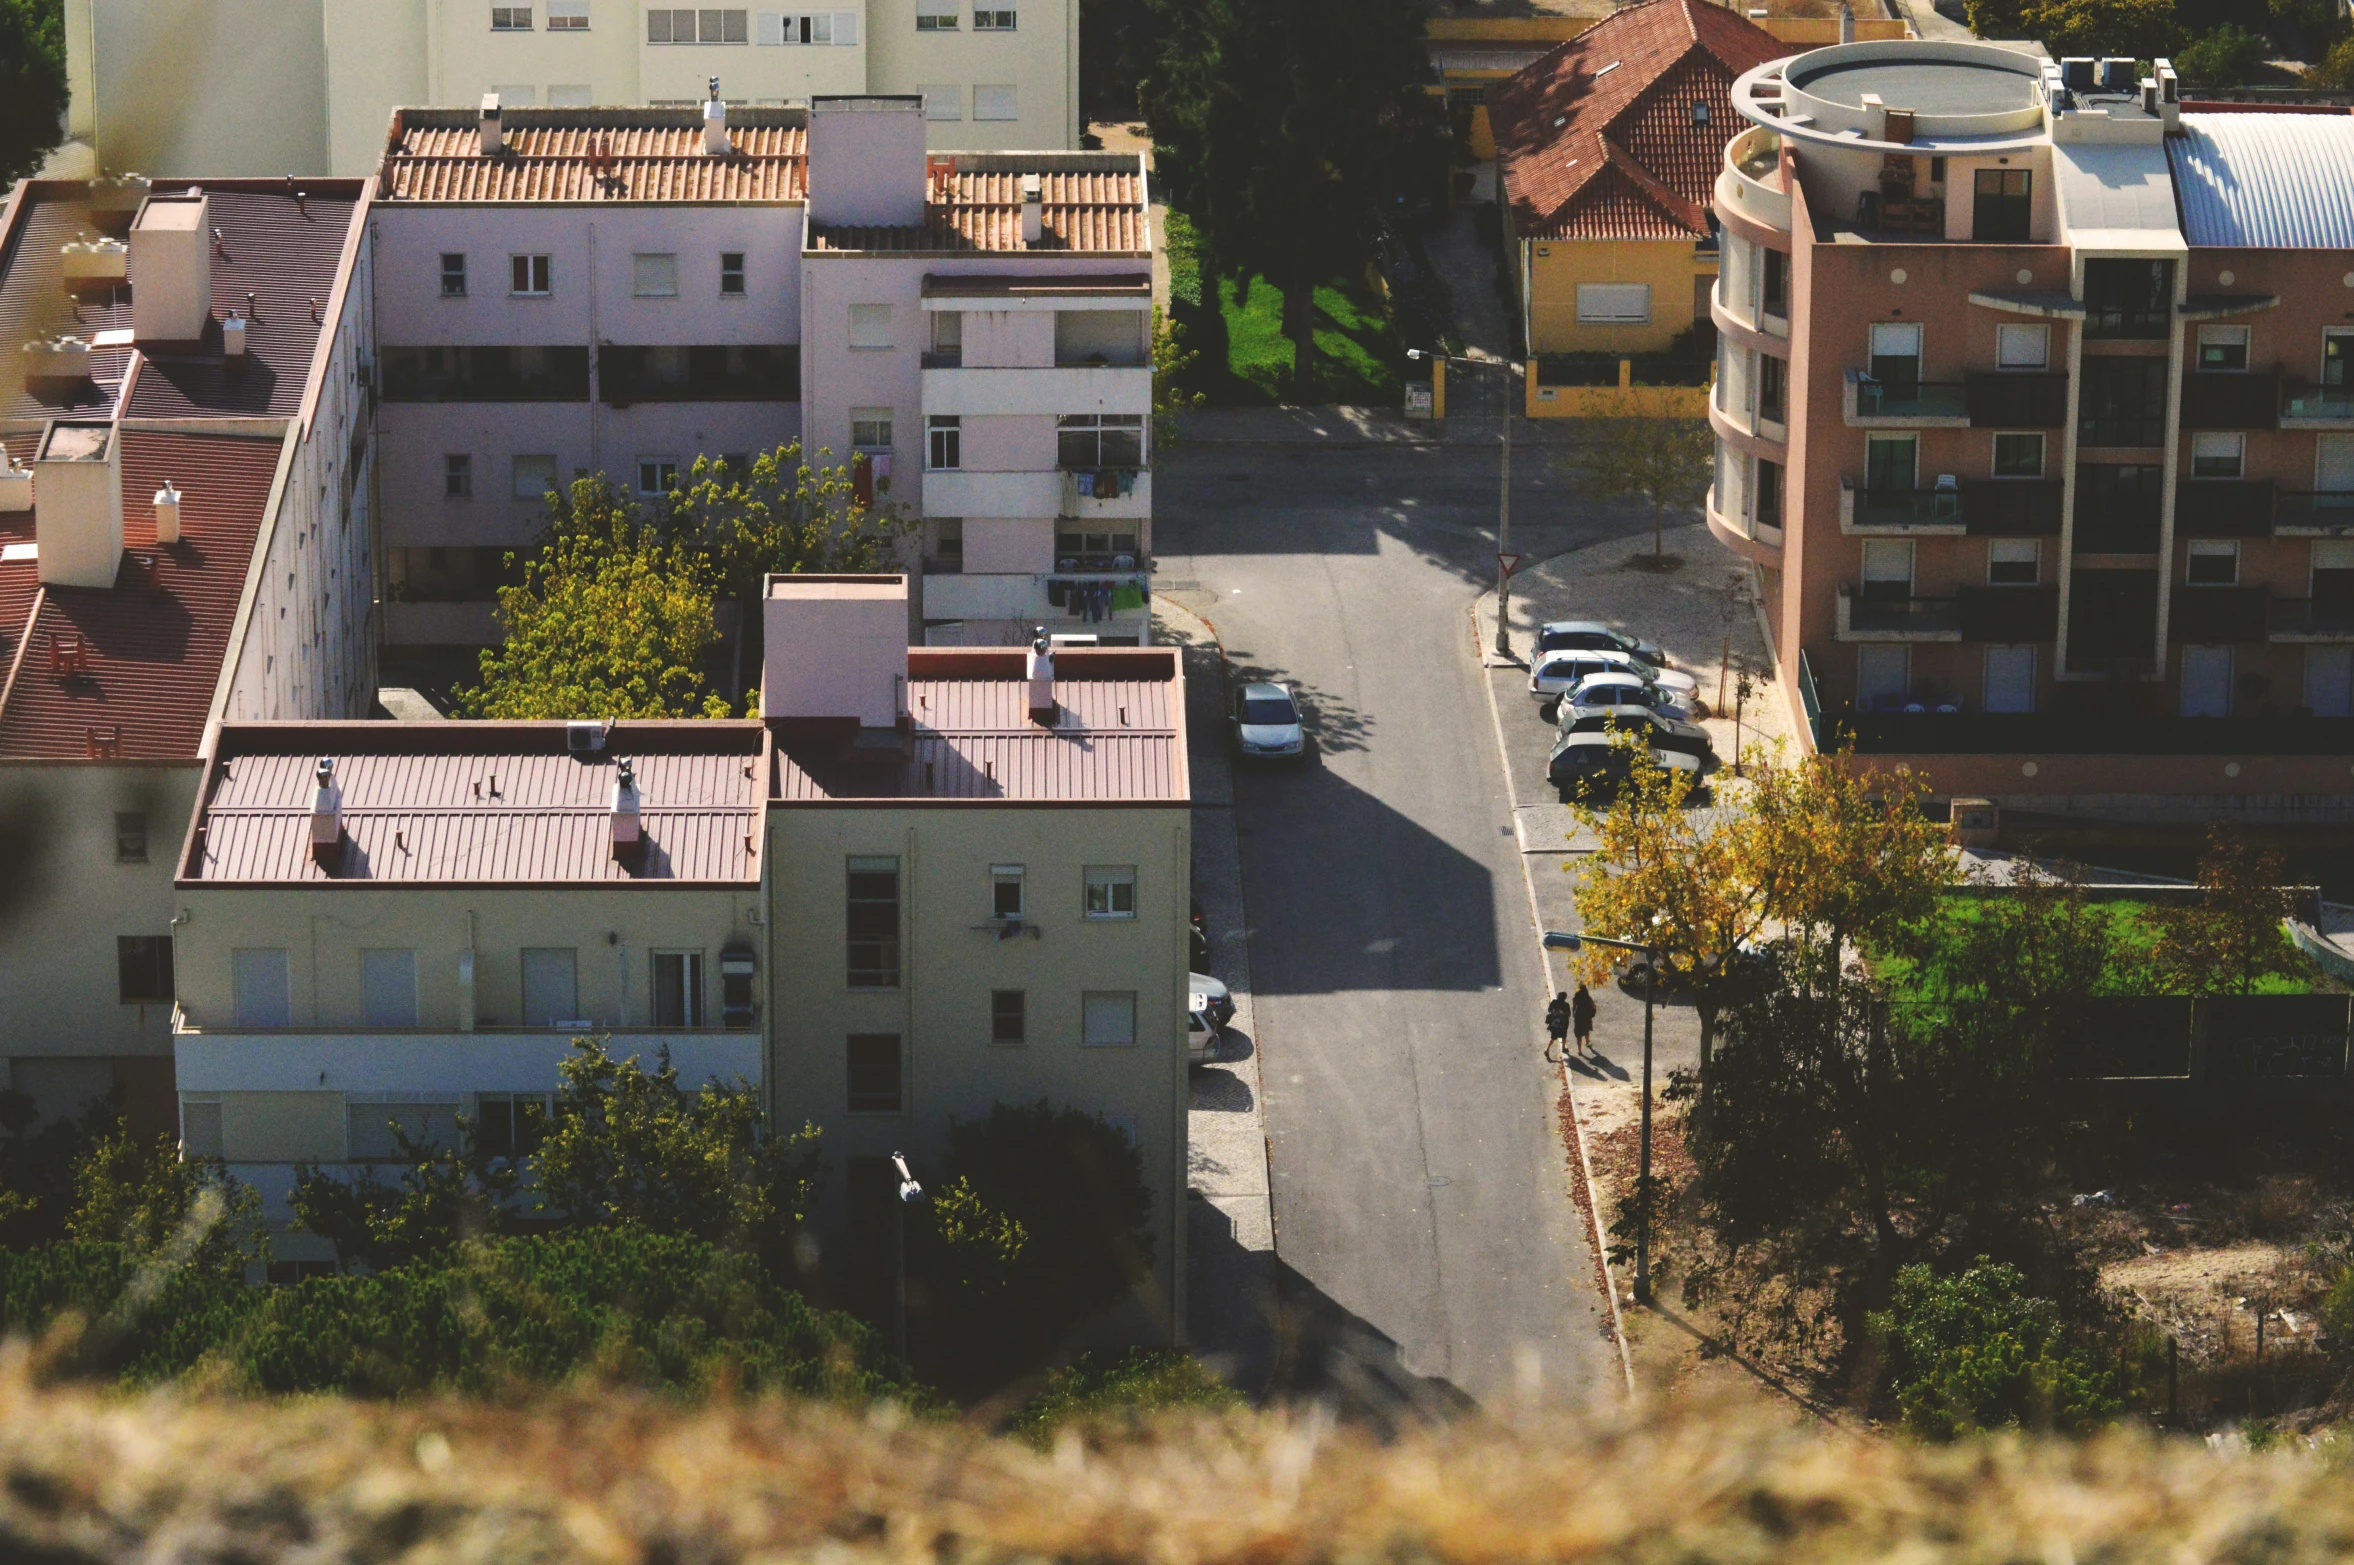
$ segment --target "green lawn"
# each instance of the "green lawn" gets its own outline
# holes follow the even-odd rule
[[[2149,992],[2138,976],[2157,933],[2148,918],[2150,904],[2128,901],[2090,903],[2090,911],[2106,919],[2117,938],[2121,959],[2113,965],[2096,992],[2105,996],[2126,996]],[[1880,956],[1872,961],[1873,972],[1889,984],[1892,994],[1900,1000],[1915,1001],[1928,998],[1929,976],[1923,969],[1927,965],[1902,956]],[[2335,986],[2316,972],[2310,978],[2271,976],[2257,981],[2255,994],[2298,994],[2332,992]],[[1978,897],[1949,897],[1944,902],[1945,915],[1967,923],[1981,919],[1989,902]],[[2285,931],[2280,935],[2285,946],[2291,944]]]
[[[1184,347],[1198,354],[1186,388],[1201,393],[1211,406],[1269,405],[1292,400],[1293,344],[1283,333],[1284,293],[1259,276],[1210,278],[1203,273],[1191,228],[1181,214],[1170,214],[1165,239],[1171,272],[1172,317],[1185,333]],[[1402,402],[1402,352],[1385,305],[1360,279],[1340,279],[1314,289],[1316,372],[1311,402],[1393,406]]]

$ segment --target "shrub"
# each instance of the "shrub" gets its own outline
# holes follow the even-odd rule
[[[2053,1302],[2025,1295],[2022,1273],[1981,1256],[1960,1274],[1940,1278],[1928,1265],[1908,1265],[1897,1274],[1890,1310],[1873,1314],[1870,1328],[1883,1343],[1887,1381],[1907,1428],[1927,1438],[1944,1439],[1995,1427],[2024,1426],[2078,1433],[2111,1419],[2119,1408],[2104,1355],[2070,1341]]]
[[[1099,1369],[1089,1357],[1049,1373],[1042,1391],[1009,1420],[1007,1432],[1041,1449],[1049,1448],[1056,1433],[1067,1424],[1131,1432],[1154,1415],[1185,1410],[1220,1412],[1245,1406],[1240,1394],[1187,1353],[1164,1350],[1137,1350],[1116,1365]]]
[[[2235,86],[2251,80],[2264,66],[2272,49],[2265,36],[2227,21],[2183,47],[2172,59],[2183,81],[2200,86]]]

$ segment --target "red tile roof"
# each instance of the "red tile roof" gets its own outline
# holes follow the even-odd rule
[[[121,433],[125,555],[113,589],[57,588],[30,592],[36,563],[0,564],[0,629],[13,677],[0,692],[0,757],[83,759],[110,752],[124,759],[187,759],[197,756],[281,454],[281,439],[129,430]],[[149,496],[170,478],[183,494],[181,541],[158,548]],[[51,648],[73,645],[75,637],[88,663],[84,673],[52,670]],[[15,514],[0,519],[18,528],[27,518]]]
[[[798,202],[806,197],[807,143],[802,110],[730,108],[731,155],[717,158],[703,152],[700,110],[696,109],[506,109],[502,152],[487,158],[480,153],[477,111],[404,109],[395,121],[381,168],[381,200],[437,202]]]
[[[904,800],[1053,804],[1064,803],[1186,804],[1191,797],[1184,723],[1184,692],[1175,651],[1109,649],[1058,654],[1054,693],[1058,713],[1051,728],[1030,720],[1022,652],[911,649],[907,696],[911,733],[909,745],[868,758],[848,750],[846,729],[779,723],[775,799],[783,804]]]
[[[198,835],[180,872],[182,883],[431,884],[759,884],[759,843],[766,807],[766,734],[758,722],[620,723],[611,728],[601,752],[571,755],[564,723],[320,723],[225,725],[219,760],[207,782]],[[324,867],[312,856],[309,833],[317,759],[334,756],[343,828],[340,852]],[[646,847],[634,864],[615,860],[611,846],[610,807],[620,757],[632,760]]]
[[[1741,127],[1730,100],[1730,85],[1742,72],[1791,53],[1788,47],[1731,10],[1699,0],[1648,0],[1613,14],[1487,92],[1506,202],[1519,237],[1572,239],[1685,238],[1708,233],[1706,209],[1726,141]],[[1693,123],[1693,104],[1707,105],[1706,124]]]
[[[973,252],[1145,254],[1150,248],[1144,176],[1135,159],[1105,154],[1102,169],[1041,172],[1042,242],[1027,246],[1022,239],[1022,170],[947,170],[935,177],[922,226],[842,226],[812,229],[808,242],[812,251]],[[1070,160],[1066,155],[1052,155],[1057,163]]]

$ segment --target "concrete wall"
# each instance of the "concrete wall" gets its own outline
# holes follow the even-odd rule
[[[320,175],[329,172],[326,49],[320,0],[69,0],[66,30],[71,76],[93,84],[94,104],[73,110],[74,120],[90,125],[104,167],[178,176]]]
[[[1716,256],[1696,252],[1694,241],[1579,241],[1538,239],[1525,241],[1529,277],[1528,308],[1531,348],[1538,353],[1582,351],[1645,352],[1664,349],[1695,320],[1694,278],[1714,278],[1717,268]],[[1581,325],[1577,319],[1577,286],[1581,283],[1649,283],[1653,313],[1649,325]]]
[[[914,29],[915,0],[868,0],[870,59],[866,91],[895,94],[914,93],[934,86],[958,87],[961,117],[953,121],[930,120],[926,126],[927,144],[934,150],[1030,150],[1076,148],[1079,144],[1079,0],[1011,0],[1019,21],[1014,32],[973,32],[971,3],[959,3],[963,26],[954,33],[919,33]],[[978,83],[1014,86],[1018,119],[984,122],[974,119],[973,89]]]
[[[429,68],[429,5],[391,0],[322,0],[327,94],[329,164],[335,173],[356,176],[374,172],[382,160],[391,112],[398,105],[436,103]]]
[[[1158,1267],[1148,1314],[1165,1340],[1181,1277],[1187,1105],[1183,1034],[1190,862],[1188,813],[1180,808],[783,808],[771,811],[770,1079],[778,1121],[823,1126],[829,1160],[907,1153],[921,1172],[940,1152],[949,1120],[983,1117],[993,1104],[1049,1100],[1132,1123],[1151,1189]],[[901,865],[903,979],[896,990],[849,990],[846,986],[846,859],[852,855],[896,855]],[[848,1113],[845,1041],[850,1033],[897,1033],[904,1039],[906,1113]],[[1135,991],[1139,1040],[1130,1049],[1081,1047],[1081,995],[1088,990]],[[1139,916],[1129,921],[1091,922],[1080,916],[1084,865],[1135,864]],[[988,927],[991,865],[1022,863],[1029,916],[1040,936],[1001,940]],[[1026,991],[1029,1038],[1018,1047],[990,1043],[991,990]]]

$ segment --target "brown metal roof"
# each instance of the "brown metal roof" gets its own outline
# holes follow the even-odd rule
[[[1042,240],[1028,245],[1022,239],[1022,170],[943,168],[934,178],[922,226],[840,226],[811,229],[808,248],[821,252],[971,253],[988,252],[1143,254],[1150,250],[1144,175],[1131,159],[1116,169],[1041,172]],[[991,155],[990,162],[1008,162],[1006,155]]]
[[[845,730],[798,731],[781,723],[774,797],[783,804],[889,799],[1007,803],[1187,803],[1189,798],[1183,690],[1175,652],[1163,648],[1059,653],[1054,693],[1058,712],[1051,728],[1030,720],[1022,652],[911,649],[907,691],[909,738],[906,747],[877,754],[851,750]]]
[[[125,430],[121,433],[125,552],[113,589],[54,587],[30,593],[36,563],[0,564],[0,613],[14,679],[0,695],[0,757],[74,759],[191,759],[198,753],[279,461],[281,438]],[[150,497],[168,478],[182,493],[180,542],[158,547]],[[79,668],[53,668],[52,652],[65,647],[77,651]],[[38,508],[30,518],[37,542]]]
[[[765,811],[765,734],[758,723],[618,723],[599,752],[577,757],[567,751],[564,723],[296,724],[227,725],[182,882],[518,884],[559,883],[759,883],[759,839]],[[636,864],[617,863],[611,851],[610,806],[620,757],[630,757],[637,777],[646,849]],[[343,826],[342,851],[326,868],[312,857],[309,834],[317,759],[335,756]]]
[[[506,110],[502,116],[504,149],[488,158],[480,152],[476,112],[406,109],[396,118],[381,170],[381,200],[438,202],[795,202],[806,198],[807,143],[803,110],[730,109],[730,155],[716,158],[703,152],[700,111],[666,109]]]

